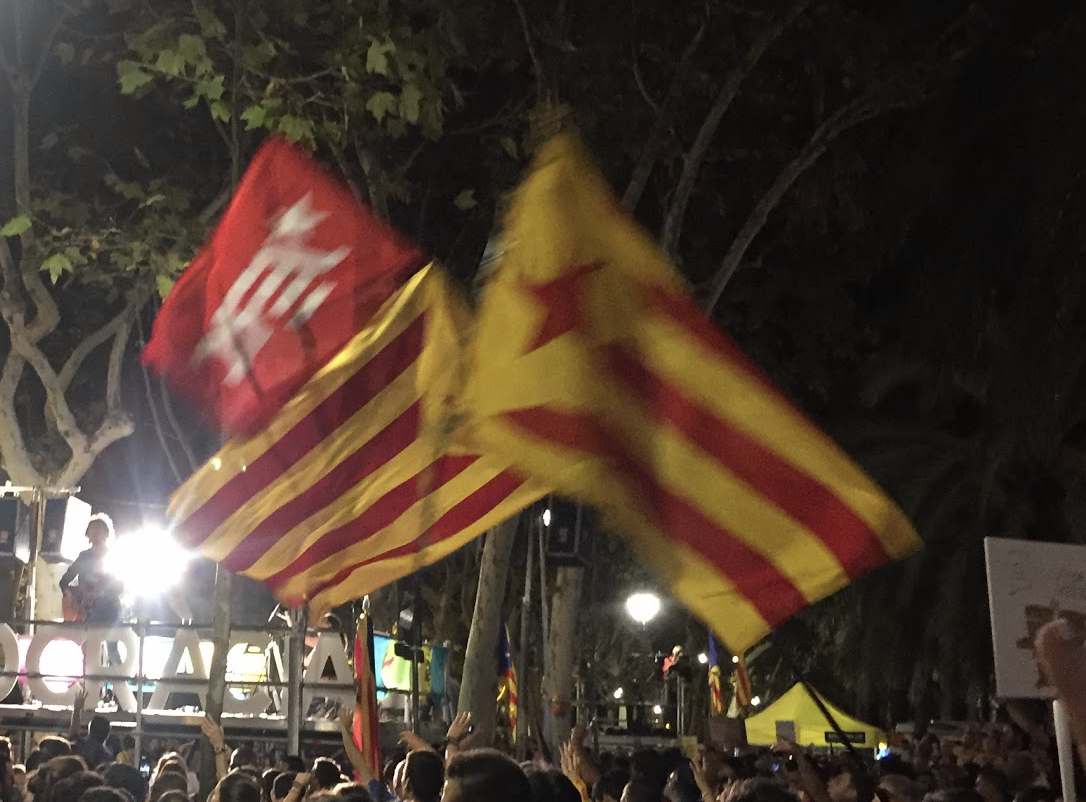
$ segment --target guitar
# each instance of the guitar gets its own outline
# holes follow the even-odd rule
[[[99,604],[111,602],[115,605],[120,592],[119,583],[111,578],[104,578],[97,582],[90,582],[69,586],[63,595],[62,604],[62,615],[65,622],[85,622],[96,609]]]

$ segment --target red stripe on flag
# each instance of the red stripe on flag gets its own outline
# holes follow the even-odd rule
[[[615,343],[607,347],[607,359],[611,370],[656,420],[667,423],[791,518],[814,534],[835,556],[851,579],[885,563],[890,558],[875,532],[839,497],[815,478],[797,468],[744,432],[691,401],[653,372],[628,347]]]
[[[621,433],[609,431],[607,425],[592,416],[563,412],[547,407],[534,407],[505,413],[504,418],[534,437],[571,451],[585,452],[608,460],[614,470],[630,484],[631,496],[645,505],[658,529],[665,535],[690,547],[728,579],[759,612],[772,629],[808,604],[802,593],[775,565],[672,491],[654,475],[644,462],[626,449],[626,439]]]
[[[439,458],[417,473],[394,487],[363,510],[353,519],[323,535],[289,564],[265,580],[273,585],[281,584],[309,570],[315,565],[393,523],[409,509],[434,490],[460,474],[479,458],[474,456],[452,456],[446,455]],[[427,485],[422,493],[419,487],[424,481]]]
[[[496,476],[447,511],[431,527],[409,543],[354,563],[342,569],[333,576],[310,591],[310,599],[347,579],[353,572],[367,565],[386,559],[392,559],[420,551],[431,543],[453,536],[484,516],[523,485],[524,480],[506,471]],[[302,602],[306,599],[290,599],[291,602]]]
[[[417,360],[424,342],[425,318],[421,315],[399,335],[390,341],[376,354],[359,367],[358,371],[242,472],[235,475],[209,499],[182,522],[178,529],[187,545],[197,547],[243,504],[270,484],[315,447],[319,446],[329,433],[367,404],[383,389]]]
[[[357,449],[309,488],[270,514],[222,561],[231,571],[242,572],[250,568],[274,543],[319,510],[333,503],[348,490],[391,460],[418,437],[422,411],[420,402],[416,402],[370,439],[360,444]]]

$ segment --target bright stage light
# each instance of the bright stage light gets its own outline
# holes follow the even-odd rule
[[[732,659],[733,664],[738,664],[740,660],[741,659],[737,656],[733,656]]]
[[[623,688],[619,687],[614,691],[613,696],[616,700],[622,700],[624,693]]]
[[[698,662],[703,665],[708,664],[709,660],[707,654],[703,652],[698,654],[697,657]]]
[[[656,715],[660,715],[663,713],[663,709],[661,705],[654,705],[653,709],[653,713]]]
[[[658,614],[661,608],[661,602],[657,594],[646,592],[638,592],[629,596],[626,602],[627,611],[632,619],[642,625],[646,624]]]
[[[750,702],[752,706],[756,707],[761,704],[761,700],[759,696],[752,697]]]
[[[111,545],[107,558],[107,570],[123,583],[127,592],[139,597],[150,597],[158,595],[175,587],[182,577],[191,555],[181,547],[167,530],[159,526],[149,525],[135,532],[121,536]]]
[[[551,510],[548,508],[544,510],[542,516],[542,521],[544,526],[549,527],[551,522]]]

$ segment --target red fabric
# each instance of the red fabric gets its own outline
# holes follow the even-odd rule
[[[426,261],[425,255],[355,201],[346,188],[320,168],[307,154],[285,141],[273,137],[258,151],[215,232],[165,299],[142,360],[203,411],[212,422],[227,432],[250,434],[261,429],[294,393],[359,331],[393,292]]]
[[[354,664],[356,688],[356,708],[352,723],[352,733],[355,744],[365,758],[374,778],[380,779],[382,767],[379,738],[378,713],[375,678],[373,672],[372,652],[373,640],[371,619],[367,616],[359,620],[354,643]]]

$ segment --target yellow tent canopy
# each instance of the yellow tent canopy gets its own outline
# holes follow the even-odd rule
[[[795,722],[796,743],[804,747],[814,746],[819,747],[834,745],[841,746],[833,729],[803,685],[798,683],[761,712],[745,720],[748,743],[756,745],[774,745],[777,741],[777,722]],[[851,717],[841,711],[819,694],[820,698],[854,746],[866,749],[877,749],[879,744],[886,741],[886,735],[882,730]]]

